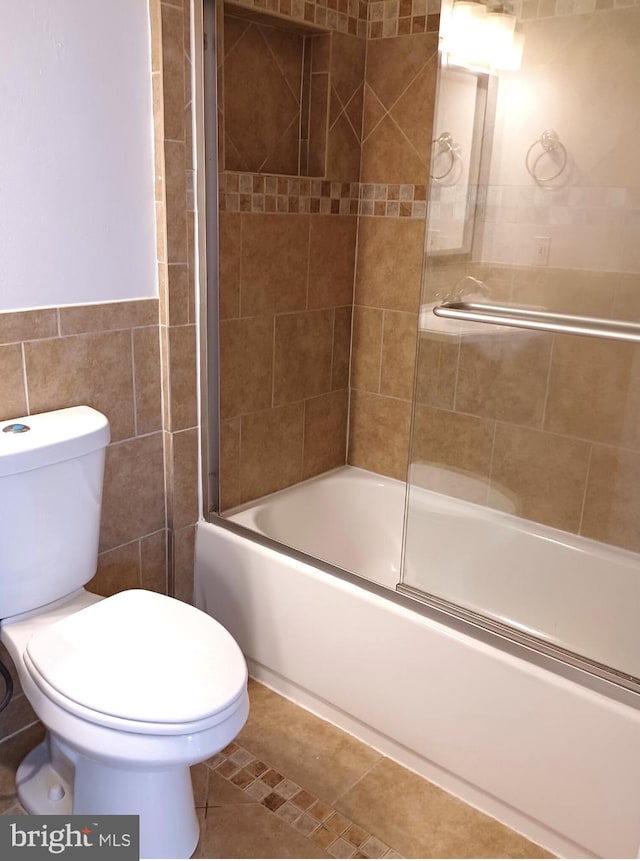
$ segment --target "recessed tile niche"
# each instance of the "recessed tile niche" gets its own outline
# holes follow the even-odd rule
[[[329,94],[330,33],[233,4],[225,3],[224,28],[224,102],[223,117],[225,133],[224,166],[226,170],[294,176],[322,177],[326,174],[327,120]]]

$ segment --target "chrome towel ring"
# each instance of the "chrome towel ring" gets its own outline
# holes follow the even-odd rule
[[[568,162],[568,154],[566,148],[560,140],[556,132],[548,128],[542,133],[541,137],[530,146],[525,157],[525,164],[527,171],[534,180],[539,184],[543,185],[551,182],[559,177],[564,171]],[[554,153],[559,153],[559,159],[560,163],[556,172],[548,176],[540,176],[541,171],[539,167],[539,162],[545,156]],[[533,159],[532,156],[534,151],[537,146],[541,147],[541,151]]]
[[[455,144],[453,137],[450,132],[444,132],[436,139],[432,141],[432,146],[435,144],[438,148],[434,153],[432,157],[432,164],[439,155],[445,155],[450,159],[446,172],[439,174],[431,173],[431,179],[437,182],[441,182],[451,175],[460,159],[460,149],[459,145]]]

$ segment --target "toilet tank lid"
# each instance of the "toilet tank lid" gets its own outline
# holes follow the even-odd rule
[[[76,406],[68,408],[21,417],[0,422],[0,477],[24,472],[79,457],[107,446],[110,439],[108,420],[102,413],[88,406]]]

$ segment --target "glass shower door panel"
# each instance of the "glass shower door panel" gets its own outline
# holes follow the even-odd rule
[[[491,70],[478,159],[477,186],[469,185],[464,198],[472,201],[470,246],[452,253],[441,235],[450,212],[442,201],[456,198],[431,172],[427,258],[422,295],[401,591],[451,610],[515,638],[534,641],[617,673],[640,679],[640,642],[632,615],[640,600],[640,253],[640,168],[629,146],[640,97],[640,79],[635,71],[640,45],[640,6],[519,21],[524,47],[520,69]],[[440,110],[449,95],[439,81],[434,138],[438,140],[440,116],[452,124],[456,112]],[[437,316],[433,311],[444,304],[454,309],[453,319]],[[441,54],[443,69],[453,59]]]
[[[414,410],[402,587],[494,622],[632,676],[640,678],[640,644],[633,618],[640,598],[640,558],[637,553],[640,504],[636,488],[640,472],[640,344],[577,335],[527,331],[481,323],[456,323],[456,334],[421,330]]]

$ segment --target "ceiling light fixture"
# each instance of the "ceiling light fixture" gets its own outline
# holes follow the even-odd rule
[[[516,16],[500,7],[490,9],[482,3],[471,0],[454,0],[449,13],[443,22],[442,33],[442,50],[445,54],[450,65],[462,66],[471,70],[492,73],[505,69],[516,70],[521,66],[523,43],[523,34],[517,23]]]

